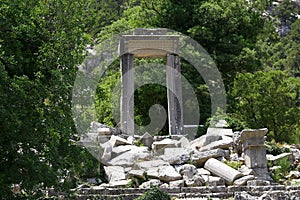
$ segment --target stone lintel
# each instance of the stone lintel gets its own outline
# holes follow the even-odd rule
[[[253,129],[243,130],[241,133],[241,142],[244,143],[248,140],[256,138],[259,138],[264,139],[265,135],[268,131],[267,127],[262,129]]]
[[[178,54],[178,42],[179,36],[173,35],[123,35],[120,41],[119,48],[119,56],[120,56],[127,53],[134,54],[136,58],[147,58],[166,57],[168,53],[169,54]]]
[[[158,28],[154,29],[144,28],[135,28],[133,32],[134,35],[166,35],[167,33],[167,29],[165,28]]]

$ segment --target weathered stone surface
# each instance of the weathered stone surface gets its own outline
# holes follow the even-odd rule
[[[289,158],[290,160],[291,161],[292,161],[292,157],[293,157],[292,153],[282,153],[282,154],[275,156],[274,156],[270,154],[267,155],[267,160],[268,160],[274,163],[274,164],[281,159],[285,158]]]
[[[241,132],[237,131],[238,132],[234,132],[233,137],[233,148],[234,152],[235,152],[239,155],[241,155],[243,151],[242,148],[241,136]]]
[[[251,180],[247,181],[247,186],[269,186],[270,185],[270,181],[263,180],[259,179],[255,180]]]
[[[247,181],[252,180],[256,179],[255,178],[255,176],[253,175],[249,175],[242,177],[238,179],[233,182],[233,185],[242,186],[246,185],[247,183]]]
[[[243,165],[237,170],[240,171],[243,175],[247,176],[248,175],[254,175],[255,174],[253,170],[248,168],[247,166]]]
[[[200,175],[211,175],[211,173],[207,170],[206,170],[203,168],[198,168],[197,170],[197,174]]]
[[[101,135],[111,135],[111,133],[110,128],[98,128],[97,131],[98,134]]]
[[[251,195],[244,191],[239,193],[238,193],[234,196],[234,200],[258,200],[258,197],[254,196]]]
[[[184,187],[184,180],[176,180],[178,181],[173,181],[169,182],[169,187],[172,188]]]
[[[160,159],[156,160],[152,160],[148,161],[137,162],[135,165],[135,168],[138,169],[147,170],[154,167],[164,166],[168,166],[169,164],[169,163],[164,161]]]
[[[168,162],[172,165],[178,164],[182,164],[185,163],[190,160],[190,155],[188,151],[186,149],[182,148],[165,148],[164,151],[164,155],[162,157],[164,161]]]
[[[145,180],[146,179],[144,175],[145,175],[145,171],[141,170],[130,170],[127,174],[127,178],[135,177],[141,179]]]
[[[138,187],[141,188],[149,188],[153,186],[159,186],[163,183],[159,180],[157,179],[152,179],[148,181],[143,183]]]
[[[143,147],[136,147],[112,159],[107,163],[110,165],[119,165],[125,167],[133,166],[135,162],[141,161],[144,160],[149,160],[153,157],[152,156],[148,150]]]
[[[180,143],[180,147],[183,148],[187,149],[191,147],[191,145],[189,141],[186,137],[182,137],[182,139],[181,137],[179,141]]]
[[[195,187],[202,186],[205,182],[204,178],[202,176],[198,175],[195,175],[191,178],[189,178],[186,176],[183,177],[184,181],[188,188],[189,187]]]
[[[203,135],[196,139],[190,142],[191,146],[192,147],[196,149],[200,149],[202,147],[211,143],[222,139],[222,136],[218,135],[214,135],[215,134],[211,135]]]
[[[109,182],[117,181],[121,180],[125,180],[126,177],[125,174],[124,168],[120,166],[104,166],[105,173]]]
[[[112,147],[108,141],[105,146],[104,144],[104,148],[103,153],[101,159],[101,163],[106,164],[107,164],[107,162],[111,159],[112,155]]]
[[[290,171],[288,175],[288,176],[285,177],[288,179],[299,179],[300,177],[300,172],[298,171]]]
[[[164,149],[167,148],[171,148],[178,147],[180,146],[180,142],[175,140],[173,140],[166,138],[168,139],[161,140],[163,141],[153,142],[152,147],[154,154],[158,154],[162,155],[164,153]]]
[[[203,179],[205,184],[209,186],[224,186],[225,184],[225,180],[219,177],[207,175],[201,175],[201,176]]]
[[[146,170],[147,176],[151,178],[158,179],[159,179],[159,167],[152,167],[154,168],[150,168]]]
[[[233,132],[232,129],[224,128],[208,128],[207,131],[207,133],[205,134],[210,135],[217,135],[224,136],[228,136],[232,137],[233,136]]]
[[[268,130],[266,129],[257,129],[253,130],[243,130],[241,133],[241,140],[244,153],[245,164],[248,168],[253,169],[257,177],[261,179],[268,179],[269,177],[267,176],[268,172],[267,166],[266,151],[264,144],[265,140],[265,134],[266,134]]]
[[[190,159],[194,162],[196,162],[196,165],[199,167],[203,167],[205,162],[209,159],[211,158],[228,157],[229,155],[229,151],[221,149],[213,149],[215,150],[211,150],[202,152],[198,152],[192,155],[192,159]]]
[[[183,176],[187,176],[185,177],[191,178],[197,173],[197,169],[194,165],[188,164],[184,164],[186,165],[179,166],[177,169],[177,171]]]
[[[179,180],[182,178],[180,174],[171,166],[161,166],[158,171],[159,175],[159,179],[164,182],[168,182],[172,181]]]
[[[122,188],[127,187],[130,182],[130,180],[119,180],[117,181],[113,181],[109,182],[109,187],[116,188]]]
[[[160,185],[159,188],[164,189],[169,188],[169,184],[168,183],[164,183]]]
[[[146,147],[151,148],[154,140],[153,141],[153,136],[147,132],[142,136],[141,135],[140,142],[146,146]]]
[[[109,141],[113,147],[119,146],[122,145],[130,145],[132,144],[125,139],[114,135],[112,135]]]
[[[212,173],[222,178],[230,185],[237,179],[243,176],[240,172],[219,161],[213,158],[211,158],[205,163],[204,168],[206,169]]]
[[[122,154],[123,153],[124,153],[131,150],[132,149],[136,148],[136,146],[132,145],[122,145],[112,148],[112,157],[116,157]]]
[[[211,143],[207,145],[200,148],[200,151],[205,151],[214,149],[218,149],[218,148],[227,150],[228,149],[233,145],[233,139],[227,136],[222,136],[222,140],[219,140]]]

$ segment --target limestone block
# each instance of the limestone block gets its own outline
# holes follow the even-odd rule
[[[122,145],[130,145],[132,144],[125,139],[114,135],[112,135],[109,141],[113,147],[119,146]]]
[[[176,180],[178,181],[173,181],[169,182],[169,187],[172,188],[184,187],[184,180]]]
[[[201,176],[203,179],[205,184],[209,186],[224,186],[225,184],[225,180],[219,177],[207,175],[201,175]]]
[[[126,178],[124,168],[120,166],[104,166],[104,170],[106,175],[109,182],[122,180],[126,180],[124,179]]]
[[[156,159],[158,160],[151,160],[147,161],[137,162],[134,167],[137,169],[147,170],[154,167],[164,166],[168,166],[169,164],[169,163],[164,161],[160,159]]]
[[[178,164],[182,164],[185,163],[190,160],[190,155],[188,151],[186,149],[182,148],[165,148],[164,151],[164,155],[162,157],[164,161],[168,162],[172,165]]]
[[[247,183],[247,181],[252,180],[256,179],[255,178],[255,176],[253,175],[249,175],[242,177],[238,179],[233,182],[233,185],[242,186],[246,185]]]
[[[253,169],[249,169],[247,166],[243,165],[237,170],[240,171],[243,175],[247,176],[248,175],[254,175],[254,173]]]
[[[145,175],[145,171],[141,170],[130,170],[127,174],[127,178],[135,177],[141,179],[145,180],[146,179],[144,175]]]
[[[222,139],[222,136],[218,135],[210,134],[212,135],[203,135],[196,139],[190,142],[190,143],[193,148],[200,149],[202,147],[211,143]]]
[[[164,182],[168,182],[182,179],[181,175],[171,166],[161,166],[158,171],[159,175],[159,179]]]
[[[143,183],[138,187],[141,188],[149,188],[153,186],[159,186],[163,183],[159,180],[157,179],[152,179],[148,181]]]
[[[197,174],[200,175],[211,175],[211,173],[207,170],[206,170],[203,168],[198,168],[197,170]]]
[[[243,176],[240,172],[221,162],[213,158],[211,158],[205,163],[204,168],[206,169],[212,173],[222,178],[226,181],[228,185],[232,185],[233,182],[237,179]]]
[[[205,134],[210,135],[215,135],[224,136],[228,136],[232,137],[233,136],[233,132],[232,129],[224,128],[208,128],[207,131],[207,133]]]
[[[247,186],[269,186],[270,185],[270,181],[258,179],[256,180],[251,180],[247,181]]]
[[[198,175],[194,175],[192,178],[186,177],[188,176],[183,176],[184,181],[188,188],[189,187],[195,187],[202,186],[205,182],[204,178],[202,176]]]
[[[175,140],[170,139],[166,138],[168,139],[161,140],[163,141],[153,142],[152,147],[154,154],[158,154],[162,155],[164,153],[164,149],[167,148],[171,148],[178,147],[180,146],[180,142]]]
[[[233,139],[227,136],[225,136],[221,138],[223,139],[221,140],[219,140],[211,143],[207,145],[200,148],[200,151],[205,151],[214,149],[218,149],[218,148],[227,150],[228,148],[233,146]]]
[[[109,187],[112,188],[124,188],[128,187],[128,183],[129,184],[131,180],[120,180],[116,181],[113,181],[109,182]]]
[[[215,149],[213,150],[206,151],[200,152],[198,152],[192,155],[192,159],[190,159],[194,162],[196,162],[196,165],[199,167],[203,167],[205,162],[209,159],[211,158],[228,157],[229,155],[229,151],[221,149]]]
[[[197,169],[194,165],[188,164],[184,164],[186,165],[183,165],[177,168],[177,171],[183,176],[185,176],[189,178],[193,178],[193,176],[197,174]]]
[[[140,142],[146,146],[146,147],[151,148],[152,145],[154,140],[153,141],[153,136],[147,132],[142,136],[141,135]]]
[[[132,149],[131,150],[121,154],[118,156],[112,159],[107,163],[110,165],[117,165],[125,167],[129,167],[134,165],[136,162],[140,161],[149,160],[153,158],[149,151],[143,147],[136,147]]]
[[[97,131],[98,134],[101,135],[111,135],[111,133],[110,128],[98,128]]]

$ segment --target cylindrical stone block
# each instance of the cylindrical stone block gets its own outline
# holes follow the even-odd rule
[[[214,174],[224,179],[228,185],[232,185],[233,182],[237,179],[243,176],[240,172],[221,162],[213,158],[211,158],[205,163],[204,168]]]

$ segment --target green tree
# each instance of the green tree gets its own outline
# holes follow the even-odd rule
[[[300,120],[298,100],[300,92],[300,80],[296,78],[288,76],[286,72],[277,70],[278,71],[269,71],[265,72],[259,71],[252,74],[250,73],[242,73],[238,75],[234,82],[233,87],[230,92],[230,94],[234,102],[231,102],[231,112],[238,116],[241,120],[246,122],[247,126],[253,128],[261,128],[265,127],[269,129],[269,139],[274,139],[279,142],[299,142],[299,120]]]
[[[76,142],[79,138],[76,132],[71,111],[71,95],[73,82],[77,71],[76,65],[82,62],[86,45],[92,40],[89,34],[93,29],[94,23],[97,19],[97,5],[99,1],[93,1],[41,0],[37,1],[33,0],[24,1],[18,0],[0,0],[0,75],[1,79],[0,86],[0,131],[1,135],[0,142],[0,187],[1,199],[21,198],[11,192],[11,187],[15,184],[19,184],[22,191],[21,195],[28,195],[27,198],[44,188],[53,186],[58,190],[73,187],[80,178],[91,175],[96,176],[98,172],[98,162],[84,149],[78,146]]]

